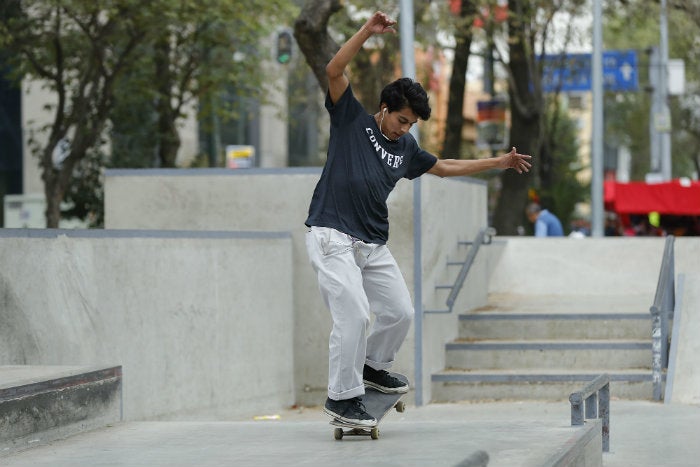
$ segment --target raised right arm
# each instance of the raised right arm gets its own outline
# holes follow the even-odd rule
[[[363,45],[372,35],[390,32],[395,33],[393,25],[397,23],[382,12],[376,12],[339,50],[327,65],[326,70],[328,81],[330,99],[335,104],[350,84],[345,72],[347,66]]]

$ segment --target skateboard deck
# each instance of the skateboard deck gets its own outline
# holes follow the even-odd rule
[[[403,412],[405,409],[405,403],[399,399],[405,394],[387,394],[366,386],[365,394],[362,398],[366,411],[376,419],[378,425],[388,412],[393,408],[398,412]],[[379,439],[379,431],[377,426],[371,427],[365,427],[347,423],[335,418],[330,421],[330,424],[336,427],[334,430],[334,438],[339,441],[345,436],[369,436],[373,439]],[[389,373],[393,376],[408,384],[407,376],[396,373]]]

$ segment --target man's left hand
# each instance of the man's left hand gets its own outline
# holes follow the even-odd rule
[[[532,163],[528,162],[533,158],[530,155],[518,154],[515,147],[513,147],[510,152],[501,157],[501,168],[506,169],[511,168],[515,170],[520,174],[529,172]]]

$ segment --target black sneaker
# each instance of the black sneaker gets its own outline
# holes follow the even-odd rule
[[[363,379],[365,385],[384,393],[397,394],[403,394],[408,392],[409,386],[399,379],[393,376],[385,370],[376,370],[365,364],[363,372]]]
[[[366,412],[365,408],[359,397],[349,399],[336,401],[329,398],[326,401],[324,408],[325,413],[343,422],[364,427],[373,427],[377,425],[377,420]]]

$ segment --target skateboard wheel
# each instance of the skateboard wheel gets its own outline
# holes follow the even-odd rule
[[[395,408],[397,412],[402,413],[405,411],[405,403],[402,401],[400,401],[396,403]]]
[[[375,440],[379,439],[379,431],[377,427],[373,427],[370,432],[371,439]]]
[[[334,436],[335,440],[342,440],[343,436],[343,429],[341,428],[335,428],[334,431]]]

